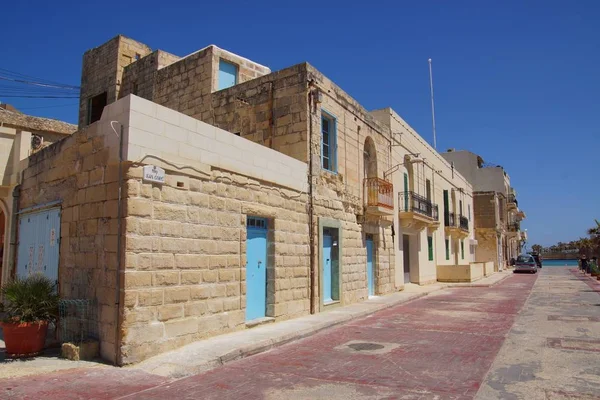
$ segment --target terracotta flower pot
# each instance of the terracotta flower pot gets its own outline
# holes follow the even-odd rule
[[[49,323],[45,321],[30,323],[10,323],[4,322],[0,324],[3,331],[6,348],[6,353],[8,357],[16,358],[19,357],[31,357],[37,355],[43,350]]]

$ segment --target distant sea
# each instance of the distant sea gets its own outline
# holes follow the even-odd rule
[[[552,260],[542,259],[542,266],[545,267],[562,267],[566,266],[573,267],[573,266],[577,267],[578,265],[578,260],[576,259],[556,260]]]

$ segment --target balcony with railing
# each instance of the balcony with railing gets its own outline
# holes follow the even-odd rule
[[[432,202],[427,198],[412,191],[406,191],[404,192],[400,192],[398,197],[399,205],[399,216],[401,225],[408,228],[412,227],[420,230],[426,227],[436,229],[439,225],[439,216],[438,205]]]
[[[468,236],[469,229],[468,224],[468,218],[461,215],[458,215],[452,212],[446,212],[444,216],[444,223],[446,235],[461,238]]]
[[[508,233],[512,236],[517,236],[520,230],[520,223],[518,222],[512,222],[507,225],[507,229]]]
[[[461,215],[459,218],[459,228],[467,232],[469,231],[469,222],[467,217]]]
[[[365,178],[366,208],[367,214],[378,215],[393,215],[394,210],[393,195],[393,185],[392,183],[380,178],[374,177],[374,178]]]
[[[518,208],[518,201],[516,197],[516,193],[512,192],[508,194],[508,200],[507,204],[509,209],[514,209]]]

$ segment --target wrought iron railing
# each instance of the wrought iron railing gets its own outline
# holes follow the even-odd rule
[[[432,202],[426,198],[412,191],[399,192],[399,208],[401,212],[414,212],[428,217],[434,220],[438,220],[439,216],[438,205]]]
[[[456,221],[457,223],[457,219],[455,213],[451,212],[446,212],[444,216],[444,226],[449,227],[455,227],[457,226]]]
[[[392,209],[394,208],[393,201],[393,184],[383,179],[374,177],[376,178],[365,178],[365,184],[367,196],[367,206],[377,206]]]
[[[508,228],[509,232],[518,232],[520,229],[520,223],[516,222],[512,223],[510,223],[508,224]]]
[[[461,215],[459,218],[459,228],[465,231],[469,231],[469,222],[467,217]]]

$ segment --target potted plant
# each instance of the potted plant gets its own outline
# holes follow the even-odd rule
[[[39,354],[44,347],[49,322],[55,321],[58,314],[59,297],[56,292],[54,283],[46,277],[40,274],[36,274],[23,278],[17,278],[5,284],[0,290],[3,300],[0,304],[0,312],[4,312],[4,317],[0,325],[3,331],[7,357],[30,357]]]
[[[594,256],[590,262],[589,269],[590,267],[590,273],[592,277],[596,277],[598,276],[600,271],[599,270],[596,258]]]

